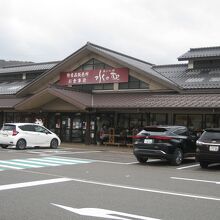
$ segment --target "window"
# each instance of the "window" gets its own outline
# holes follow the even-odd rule
[[[73,85],[72,87],[79,90],[84,91],[101,90],[113,90],[113,83],[104,83],[102,84],[91,84]],[[79,71],[86,70],[105,69],[111,69],[112,67],[107,64],[104,63],[98,60],[93,58],[84,64],[79,67],[76,71],[79,70]]]
[[[89,92],[93,90],[113,90],[113,83],[108,83],[110,84],[105,83],[107,84],[89,84],[77,85],[73,85],[72,87],[78,90],[83,91],[87,91]]]
[[[20,129],[24,131],[33,131],[34,133],[35,130],[33,126],[31,125],[23,125],[18,127],[20,128]]]
[[[34,128],[36,132],[46,133],[49,131],[44,128],[40,126],[36,125],[35,124]]]
[[[187,115],[179,114],[181,115],[175,115],[175,123],[173,124],[183,126],[187,126]]]
[[[150,124],[153,125],[166,125],[167,123],[167,114],[159,113],[154,113],[150,114]]]
[[[187,129],[185,128],[181,129],[178,129],[173,132],[173,133],[178,135],[182,135],[186,136],[187,134]]]
[[[18,81],[22,80],[22,74],[12,74],[8,73],[10,74],[1,74],[0,78],[0,82],[5,81]]]
[[[127,83],[120,83],[119,85],[119,89],[148,89],[149,87],[150,86],[146,83],[142,81],[140,81],[140,80],[129,75],[129,78]]]
[[[194,68],[219,68],[220,66],[220,60],[218,59],[214,59],[216,60],[204,60],[194,61]]]
[[[108,69],[113,68],[107,64],[104,63],[98,60],[93,58],[94,59],[92,59],[85,63],[80,66],[77,70],[88,70],[103,69]]]
[[[211,128],[218,127],[216,125],[215,116],[216,115],[205,115],[205,128]]]
[[[188,127],[193,130],[198,131],[202,129],[202,115],[189,115],[189,122]]]
[[[26,79],[29,80],[35,79],[37,77],[41,74],[41,72],[35,73],[36,72],[32,73],[26,73]]]
[[[17,128],[16,127],[15,125],[5,124],[4,125],[2,129],[2,130],[7,131],[11,131]]]
[[[175,115],[175,123],[173,124],[178,125],[182,125],[186,126],[192,130],[196,131],[200,131],[202,128],[202,123],[203,119],[202,115],[196,114],[182,114],[178,115],[179,114]]]

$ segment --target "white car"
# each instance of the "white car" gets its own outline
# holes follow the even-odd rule
[[[33,147],[37,146],[42,147],[46,147],[57,148],[60,144],[61,142],[59,137],[54,133],[49,130],[43,126],[33,123],[5,123],[0,131],[0,144],[2,148],[6,148],[9,146],[16,146],[16,148],[21,150],[26,148],[27,147]]]

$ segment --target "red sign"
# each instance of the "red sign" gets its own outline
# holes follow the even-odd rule
[[[62,85],[69,85],[88,84],[96,84],[111,83],[115,83],[128,82],[128,69],[126,68],[111,68],[113,69],[108,69],[90,70],[80,71],[68,72],[64,72],[60,73],[60,79],[59,84]]]

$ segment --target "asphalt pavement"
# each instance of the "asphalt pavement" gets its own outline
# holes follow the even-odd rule
[[[220,219],[220,213],[219,209],[220,199],[220,179],[219,175],[220,165],[213,166],[206,170],[201,169],[193,158],[186,160],[180,167],[171,166],[166,161],[154,160],[149,160],[148,164],[142,165],[137,162],[132,153],[132,148],[127,147],[87,145],[79,144],[64,144],[59,149],[42,148],[28,149],[23,151],[19,151],[13,148],[5,149],[0,149],[0,196],[1,200],[0,211],[0,220],[50,220],[71,219],[75,220],[82,219],[86,220],[111,219],[125,220],[144,219],[173,219],[178,220],[195,219],[204,220],[209,219],[216,220]]]

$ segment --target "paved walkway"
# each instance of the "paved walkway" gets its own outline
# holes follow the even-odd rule
[[[102,145],[96,145],[92,144],[88,145],[81,143],[61,143],[61,148],[77,148],[82,149],[89,150],[93,149],[91,150],[112,151],[117,151],[132,152],[133,150],[133,148],[131,147],[123,146],[117,147],[119,146],[114,146],[106,145],[108,146]]]

